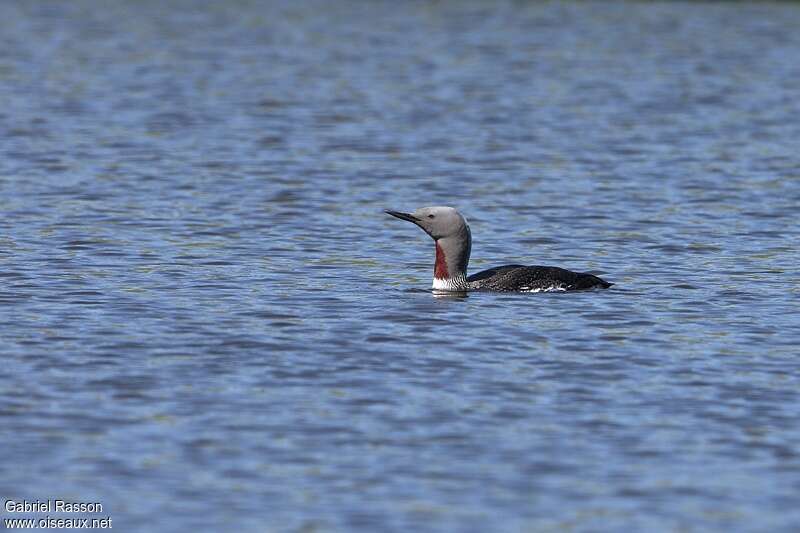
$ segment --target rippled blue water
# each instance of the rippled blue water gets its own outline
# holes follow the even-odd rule
[[[796,531],[800,523],[800,352],[798,220],[800,201],[800,4],[381,2],[81,2],[0,2],[0,340],[0,497],[100,502],[122,531],[664,531]],[[597,273],[617,284],[608,291],[573,294],[472,294],[464,298],[431,295],[433,245],[422,232],[381,212],[454,204],[468,216],[474,237],[472,271],[504,263],[548,264]]]

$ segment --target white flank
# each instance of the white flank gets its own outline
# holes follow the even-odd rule
[[[432,287],[433,290],[448,291],[465,291],[467,286],[465,277],[457,278],[449,278],[443,279],[434,277]]]
[[[524,287],[520,287],[519,291],[522,292],[538,293],[539,292],[557,292],[566,291],[568,288],[561,286],[552,286],[548,287],[538,288]]]

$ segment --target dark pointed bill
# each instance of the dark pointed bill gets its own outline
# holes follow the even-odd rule
[[[385,210],[386,213],[397,218],[415,223],[417,223],[421,220],[410,214],[389,210]]]

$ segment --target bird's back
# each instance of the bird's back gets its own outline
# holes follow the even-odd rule
[[[579,273],[556,267],[540,266],[508,265],[489,269],[470,276],[466,279],[470,290],[478,290],[533,292],[583,290],[597,288],[607,288],[614,284],[605,281],[596,276],[586,273]]]

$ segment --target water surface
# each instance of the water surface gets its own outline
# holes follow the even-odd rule
[[[435,2],[423,3],[79,2],[3,2],[0,38],[0,340],[0,497],[101,502],[122,531],[686,531],[796,531],[800,521],[800,358],[798,215],[800,200],[800,6],[789,4]],[[546,264],[596,273],[617,284],[608,291],[573,294],[472,294],[464,298],[431,295],[433,245],[421,231],[381,212],[441,204],[459,207],[470,220],[474,240],[471,272],[503,263]]]

